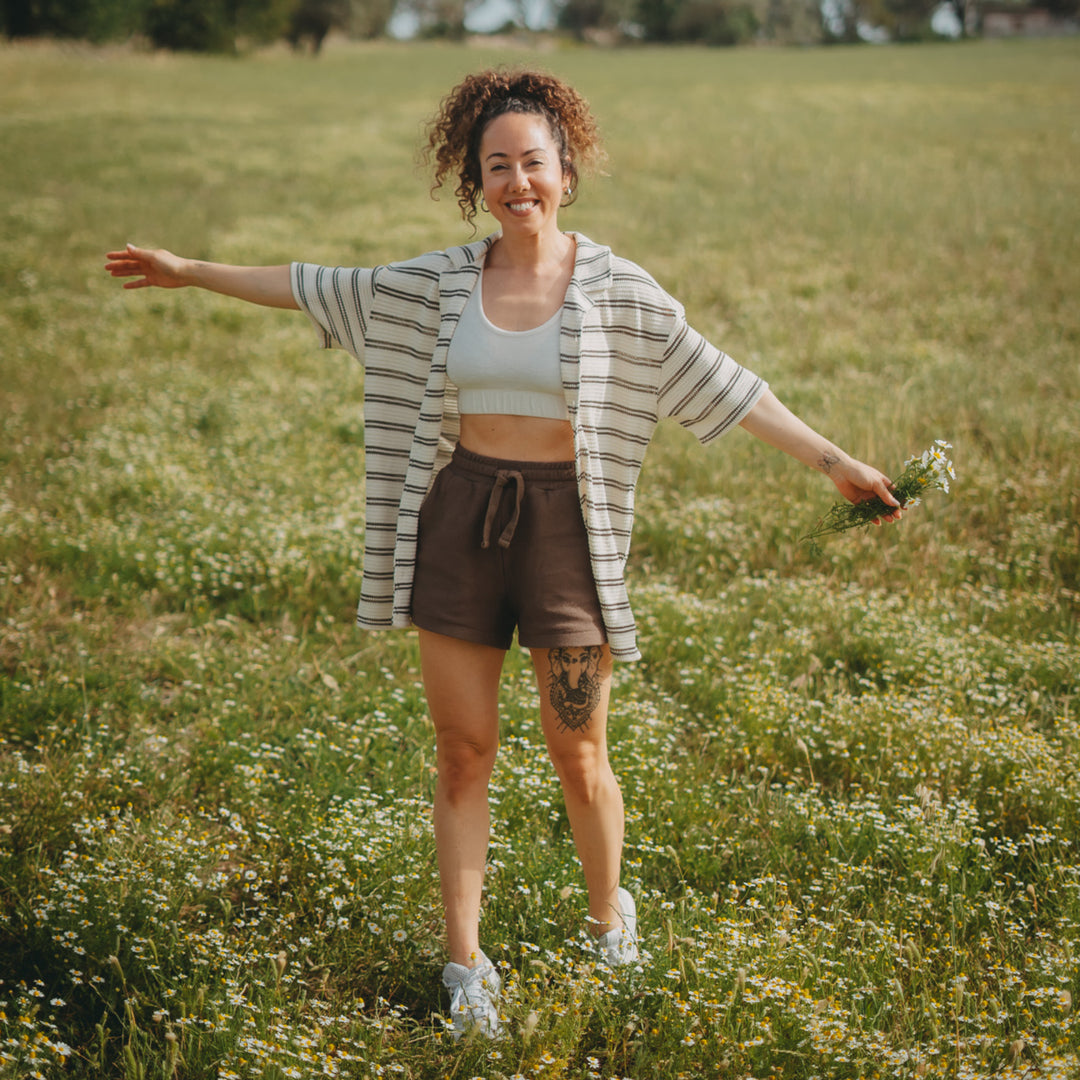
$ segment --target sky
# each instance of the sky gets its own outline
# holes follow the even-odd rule
[[[503,26],[509,21],[517,18],[517,5],[508,0],[485,0],[465,19],[468,30],[481,33],[493,31]],[[526,0],[528,16],[527,21],[531,29],[544,29],[554,24],[554,16],[549,0]],[[419,22],[411,11],[397,11],[391,21],[389,28],[392,35],[401,38],[411,37],[416,31]]]

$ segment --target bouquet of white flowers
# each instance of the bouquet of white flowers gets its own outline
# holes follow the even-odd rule
[[[943,440],[935,440],[935,444],[920,456],[907,459],[903,474],[892,483],[893,493],[902,507],[907,508],[918,505],[924,492],[931,490],[949,491],[949,481],[955,478],[954,466],[944,453],[951,448],[951,444]],[[861,503],[838,502],[822,517],[814,528],[800,539],[816,549],[818,539],[824,536],[866,526],[895,510],[876,496]]]

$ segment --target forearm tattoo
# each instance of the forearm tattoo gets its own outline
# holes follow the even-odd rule
[[[602,653],[602,646],[553,648],[549,651],[550,673],[550,701],[559,719],[559,730],[582,730],[586,728],[600,702],[601,692],[600,664]]]
[[[834,466],[839,463],[840,458],[825,451],[822,455],[818,463],[819,469],[826,474],[829,474]]]

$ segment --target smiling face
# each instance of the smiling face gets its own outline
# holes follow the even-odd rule
[[[481,138],[479,156],[484,198],[489,210],[502,227],[504,236],[534,236],[549,230],[558,232],[557,215],[567,181],[558,147],[547,121],[543,116],[533,113],[508,112],[497,117],[489,123]]]

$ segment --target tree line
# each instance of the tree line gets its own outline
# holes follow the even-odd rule
[[[455,38],[465,36],[467,16],[484,0],[0,0],[0,33],[10,38],[47,37],[77,39],[98,43],[139,38],[158,48],[211,52],[237,52],[241,47],[283,39],[317,53],[327,35],[335,30],[363,40],[384,36],[395,12],[409,10],[422,36]],[[874,27],[896,40],[915,40],[931,36],[930,19],[942,0],[553,0],[558,29],[577,38],[608,41],[693,42],[729,46],[752,41],[807,44],[859,40],[864,27]],[[965,33],[978,28],[977,0],[947,0]],[[1075,15],[1080,0],[1044,0],[1038,5],[1063,15]],[[526,27],[526,0],[515,0],[517,15],[507,29]]]
[[[384,35],[397,6],[406,0],[0,0],[0,33],[12,39],[42,37],[83,40],[95,43],[141,39],[158,48],[204,52],[236,52],[242,45],[256,45],[284,39],[317,52],[330,31],[337,29],[359,38],[374,38]]]

